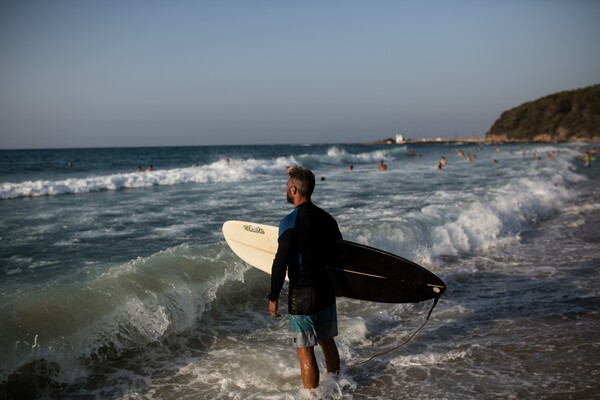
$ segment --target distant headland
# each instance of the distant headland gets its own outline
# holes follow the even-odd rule
[[[514,142],[518,143],[531,142],[570,142],[574,141],[591,142],[600,142],[600,83],[588,87],[551,94],[534,101],[527,102],[504,112],[494,123],[484,138],[464,138],[406,139],[400,135],[395,138],[390,138],[372,142],[378,144],[431,143],[483,143]]]
[[[487,141],[549,141],[553,142],[572,141],[600,141],[600,83],[586,88],[560,92],[546,96],[534,101],[528,102],[504,112],[495,122],[486,136]]]

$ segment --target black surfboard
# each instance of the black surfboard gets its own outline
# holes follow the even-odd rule
[[[447,288],[445,283],[431,272],[413,262],[388,252],[371,247],[344,240],[338,240],[343,266],[342,268],[327,267],[334,286],[336,295],[344,297],[377,302],[392,303],[416,303],[441,296]]]

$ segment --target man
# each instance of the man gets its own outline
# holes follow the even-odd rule
[[[325,265],[339,266],[341,262],[336,241],[342,237],[335,219],[310,201],[315,185],[315,177],[310,170],[300,167],[294,167],[289,170],[289,178],[287,182],[287,200],[295,206],[294,210],[281,220],[279,227],[278,249],[272,267],[271,290],[269,294],[269,311],[272,317],[278,317],[278,300],[287,272],[289,280],[288,310],[290,326],[300,365],[303,386],[309,389],[318,387],[319,381],[319,371],[314,352],[314,346],[319,344],[323,351],[328,373],[338,373],[340,366],[339,354],[334,339],[337,334],[337,320],[334,290]]]

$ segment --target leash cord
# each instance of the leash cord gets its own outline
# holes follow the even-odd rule
[[[354,368],[364,364],[371,361],[376,358],[382,356],[398,349],[406,344],[425,326],[429,319],[433,311],[439,300],[440,296],[439,296],[434,299],[433,304],[428,314],[426,319],[422,325],[406,340],[400,344],[385,351],[374,355],[369,358],[365,360],[346,367],[348,368]]]

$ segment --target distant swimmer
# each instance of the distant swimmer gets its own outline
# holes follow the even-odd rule
[[[378,169],[380,171],[386,171],[388,167],[387,166],[384,162],[383,160],[379,162]]]
[[[149,164],[146,169],[147,172],[151,172],[154,171],[153,165],[151,164]]]
[[[589,150],[585,152],[584,159],[584,167],[589,168],[591,167],[591,154]]]
[[[353,172],[354,166],[352,165],[350,165],[348,169],[348,172]]]
[[[137,166],[136,169],[136,173],[141,173],[142,171],[142,170],[141,166]]]
[[[447,162],[444,156],[442,156],[439,161],[437,167],[438,170],[442,170],[443,168],[447,163]]]

